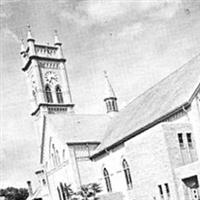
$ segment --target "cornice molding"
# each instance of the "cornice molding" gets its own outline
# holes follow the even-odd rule
[[[40,108],[44,106],[49,107],[58,107],[63,108],[70,107],[74,107],[74,104],[61,104],[47,103],[40,103],[34,112],[31,113],[32,116],[35,116],[38,112],[39,110],[40,112]]]
[[[57,58],[47,57],[43,57],[35,55],[31,56],[30,56],[28,61],[22,69],[24,72],[27,71],[33,59],[38,60],[53,61],[62,62],[66,62],[66,59],[64,58]]]

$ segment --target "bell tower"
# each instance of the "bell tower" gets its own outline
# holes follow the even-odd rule
[[[30,26],[29,25],[27,36],[27,46],[26,48],[22,40],[21,48],[21,52],[20,52],[23,64],[22,70],[26,73],[32,102],[32,116],[38,116],[40,112],[45,112],[49,114],[73,112],[74,105],[72,102],[72,98],[69,83],[68,75],[66,67],[66,60],[63,55],[62,44],[59,40],[58,36],[57,31],[55,31],[54,38],[54,44],[52,45],[36,44],[31,32]]]
[[[114,116],[118,111],[117,98],[114,91],[112,86],[110,82],[106,71],[104,71],[104,75],[106,80],[106,92],[105,92],[106,94],[104,100],[104,101],[106,105],[107,112],[110,116]]]

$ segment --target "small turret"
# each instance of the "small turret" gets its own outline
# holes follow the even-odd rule
[[[58,33],[56,29],[54,32],[54,45],[58,48],[57,53],[58,58],[63,58],[64,57],[63,54],[62,48],[62,44],[59,39],[58,37]]]
[[[21,57],[23,63],[23,67],[26,63],[28,58],[27,57],[26,49],[24,43],[22,39],[21,41],[21,47],[20,51]]]
[[[62,45],[62,44],[59,39],[58,36],[58,31],[56,30],[54,30],[54,34],[55,32],[54,37],[54,45]]]
[[[35,45],[34,47],[35,40],[32,35],[31,30],[31,28],[29,24],[27,27],[28,28],[27,37],[27,41],[29,49],[29,56],[35,55]]]
[[[106,80],[106,96],[104,100],[106,104],[107,112],[108,113],[113,113],[118,112],[117,99],[117,98],[110,82],[106,71],[104,71],[104,75]]]
[[[33,41],[34,43],[35,40],[32,36],[31,28],[30,25],[27,25],[28,30],[27,35],[27,43],[29,41]]]

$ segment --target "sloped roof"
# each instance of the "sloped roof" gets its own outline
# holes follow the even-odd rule
[[[194,92],[200,84],[200,55],[198,55],[183,66],[171,74],[151,88],[139,96],[126,106],[111,122],[106,132],[105,136],[96,151],[96,155],[101,152],[107,148],[112,146],[124,140],[124,138],[132,137],[140,132],[144,131],[144,127],[156,121],[162,117],[170,113],[182,105],[190,101],[190,99]]]
[[[60,140],[65,142],[66,143],[87,143],[93,142],[100,143],[105,133],[109,119],[110,119],[109,116],[105,115],[90,115],[70,114],[59,114],[55,115],[48,115],[47,118],[47,124],[50,123],[51,127],[52,125],[57,134],[57,136]]]

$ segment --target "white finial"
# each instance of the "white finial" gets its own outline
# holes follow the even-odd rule
[[[20,53],[24,53],[26,51],[25,46],[22,38],[21,40],[21,49]]]
[[[27,27],[28,31],[27,36],[27,40],[34,40],[32,36],[31,29],[31,27],[28,23]]]
[[[61,41],[60,43],[58,36],[58,31],[56,30],[54,30],[54,44],[57,45],[61,45]]]
[[[112,97],[116,98],[116,96],[111,84],[108,77],[107,71],[104,71],[104,75],[106,80],[107,85],[106,92],[106,98],[108,98]]]

